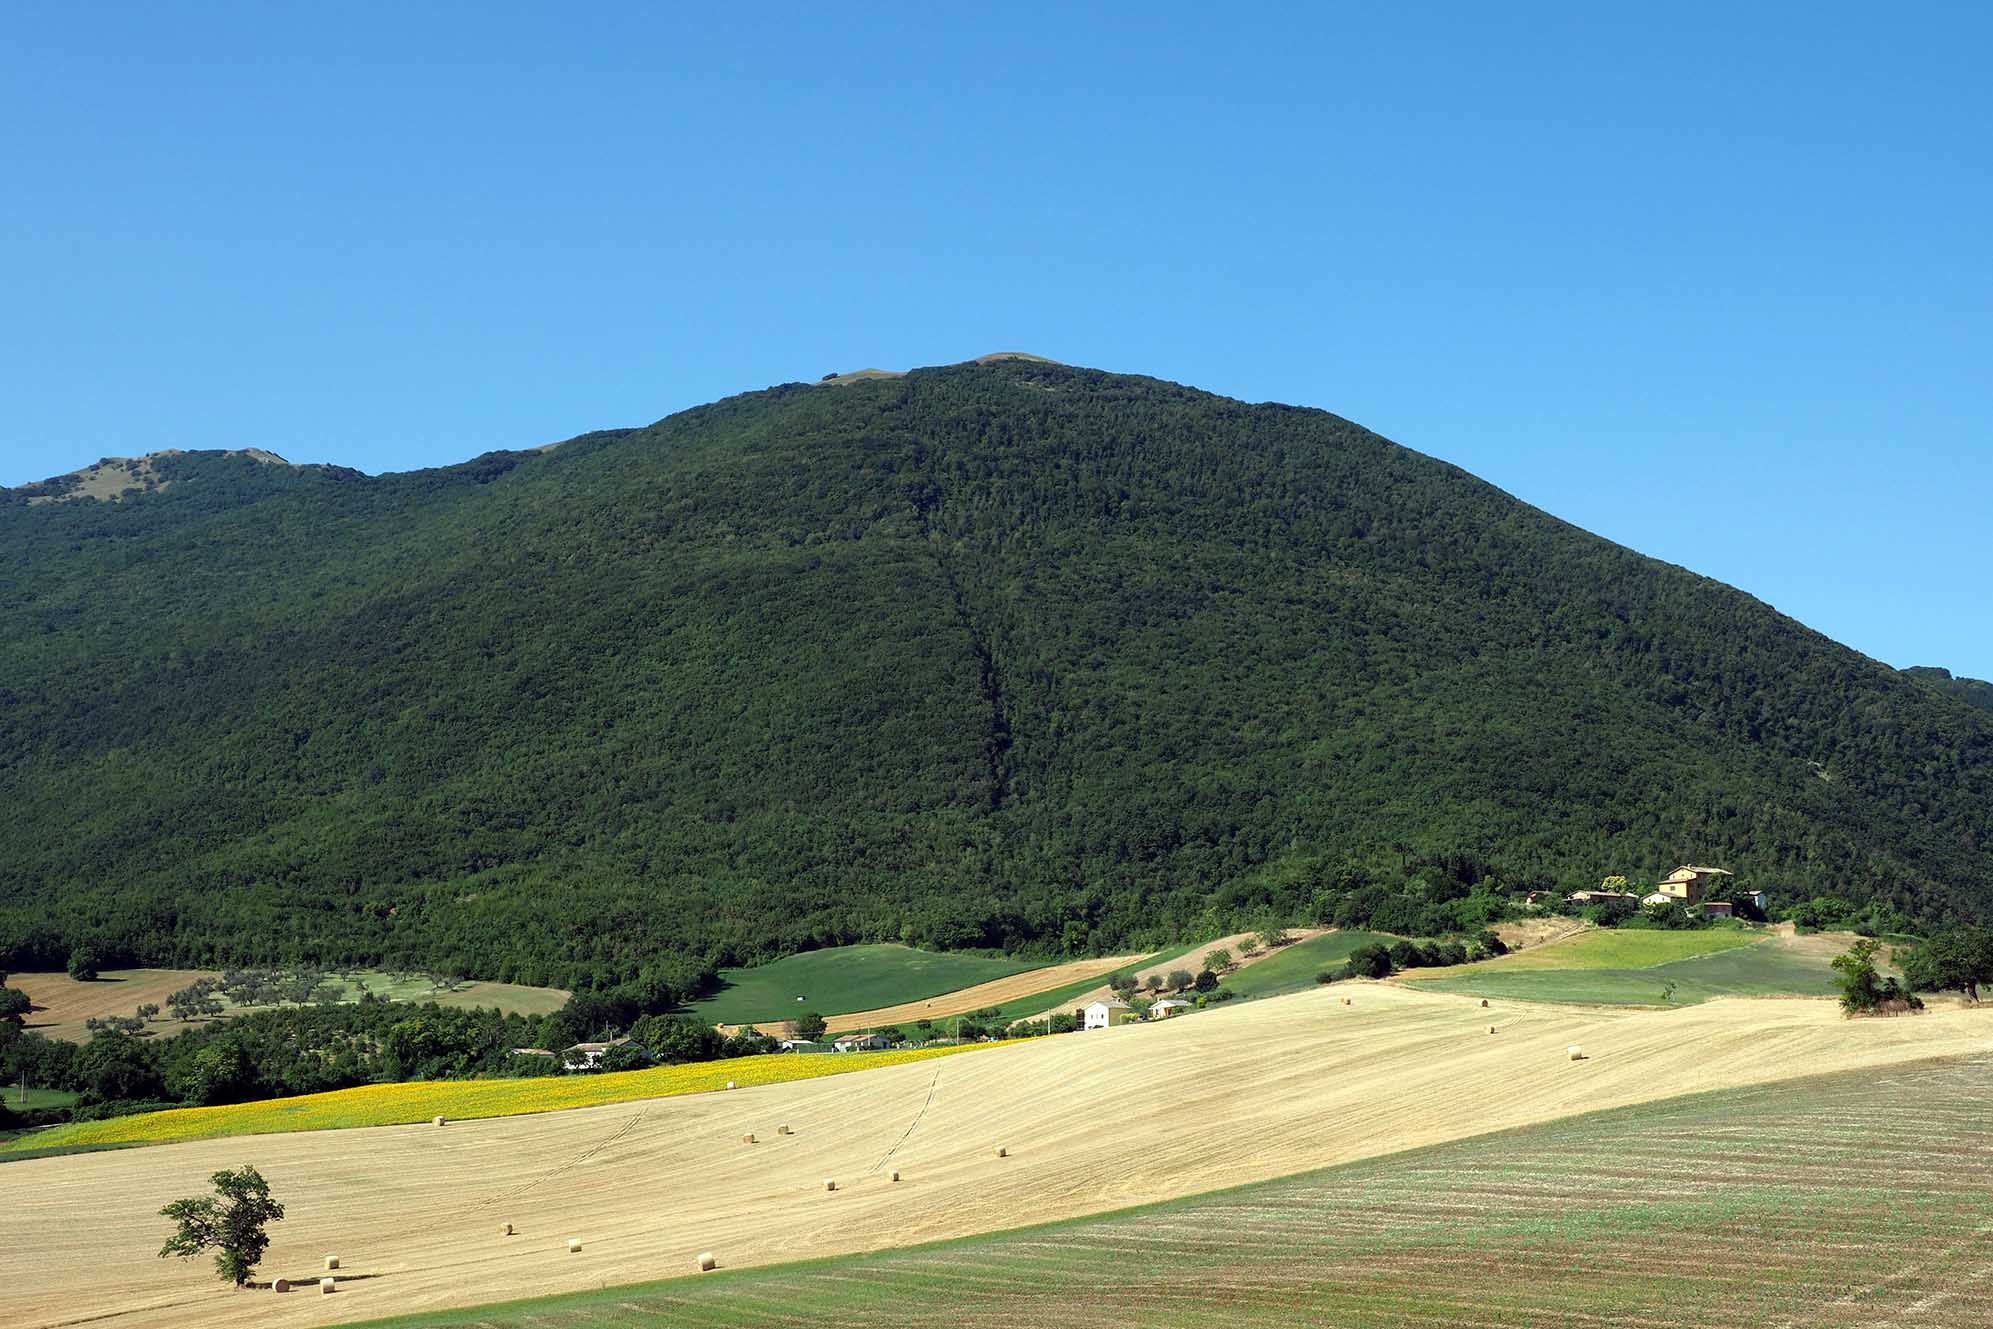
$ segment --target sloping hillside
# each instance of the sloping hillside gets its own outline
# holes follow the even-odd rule
[[[1007,359],[742,395],[658,422],[434,471],[377,477],[200,453],[157,458],[160,488],[116,502],[0,503],[0,951],[14,967],[56,967],[79,939],[113,963],[183,966],[238,959],[432,965],[482,977],[572,986],[633,973],[669,950],[726,964],[837,941],[1099,952],[1324,912],[1350,891],[1405,888],[1441,899],[1483,879],[1527,887],[1718,860],[1784,899],[1830,892],[1932,915],[1985,912],[1993,882],[1993,719],[1805,629],[1743,593],[1623,550],[1323,411],[1236,402],[1155,380]]]

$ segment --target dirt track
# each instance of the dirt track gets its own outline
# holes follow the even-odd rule
[[[17,1327],[93,1322],[112,1326],[316,1324],[689,1273],[702,1249],[730,1267],[912,1243],[1177,1196],[1564,1115],[1701,1090],[1989,1048],[1993,1009],[1940,1008],[1915,1018],[1845,1022],[1831,1001],[1714,1001],[1684,1010],[1625,1013],[1473,1000],[1373,984],[1345,984],[1148,1025],[1051,1038],[951,1059],[792,1085],[483,1122],[236,1139],[0,1165],[0,1207],[23,1238],[0,1244],[0,1324]],[[156,1209],[201,1187],[210,1170],[254,1161],[288,1208],[263,1274],[316,1278],[326,1253],[339,1253],[346,1282],[336,1295],[230,1292],[201,1267],[153,1258],[166,1231]],[[1172,1112],[1129,1112],[1168,1085]],[[1583,1043],[1591,1059],[1568,1061],[1570,1042]]]

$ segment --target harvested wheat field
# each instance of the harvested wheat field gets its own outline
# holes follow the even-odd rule
[[[913,1023],[921,1019],[938,1020],[1003,1004],[1095,977],[1116,972],[1143,956],[1093,957],[1022,972],[925,999],[868,1010],[825,1017],[827,1032],[833,1034]],[[765,1034],[779,1035],[785,1030],[785,1021],[766,1021],[754,1026]]]
[[[730,1268],[909,1244],[1201,1192],[1563,1116],[1692,1092],[1983,1050],[1993,1041],[1993,1009],[1945,1008],[1912,1018],[1848,1022],[1831,1002],[1718,1000],[1685,1010],[1618,1012],[1476,1001],[1382,984],[1345,984],[1167,1022],[1044,1039],[967,1056],[810,1082],[492,1121],[233,1139],[0,1165],[0,1204],[26,1232],[61,1233],[63,1240],[0,1250],[0,1323],[21,1326],[98,1322],[133,1326],[322,1323],[688,1274],[702,1251]],[[199,1189],[211,1170],[255,1162],[288,1208],[261,1276],[311,1274],[329,1251],[343,1259],[338,1295],[286,1299],[219,1288],[206,1269],[157,1260],[161,1204]],[[1118,1112],[1164,1087],[1172,1096],[1170,1113]],[[1570,1043],[1583,1044],[1588,1060],[1568,1060]]]
[[[79,1042],[90,1037],[84,1022],[93,1018],[132,1016],[141,1004],[162,1004],[167,996],[203,978],[220,979],[217,971],[139,969],[105,971],[94,981],[80,982],[63,973],[15,973],[8,980],[9,985],[27,994],[32,1006],[25,1026],[45,1036]],[[183,1022],[170,1019],[155,1022],[151,1027],[166,1037],[188,1026]]]

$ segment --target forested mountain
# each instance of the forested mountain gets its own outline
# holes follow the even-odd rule
[[[664,954],[735,963],[820,943],[881,939],[1027,950],[1106,948],[1323,910],[1366,886],[1575,885],[1718,861],[1784,901],[1828,892],[1933,918],[1986,914],[1993,901],[1993,716],[1827,640],[1741,592],[1615,546],[1326,412],[1232,401],[1164,382],[1021,359],[751,392],[635,429],[385,477],[201,452],[154,458],[151,485],[114,502],[17,489],[0,498],[0,948],[13,967],[54,964],[79,940],[114,961],[420,963],[480,977],[569,984],[627,975]]]
[[[1993,682],[1967,677],[1955,677],[1948,669],[1926,666],[1905,668],[1904,673],[1950,696],[1982,710],[1993,711]]]

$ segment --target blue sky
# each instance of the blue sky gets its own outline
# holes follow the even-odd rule
[[[643,6],[7,6],[0,23],[0,484],[161,447],[267,447],[293,460],[401,470],[651,419],[735,391],[867,365],[906,368],[1005,348],[1337,411],[1612,539],[1733,583],[1872,656],[1993,678],[1986,542],[1993,487],[1993,78],[1993,11],[1982,5],[1629,6],[1004,6],[706,6],[724,18]]]

